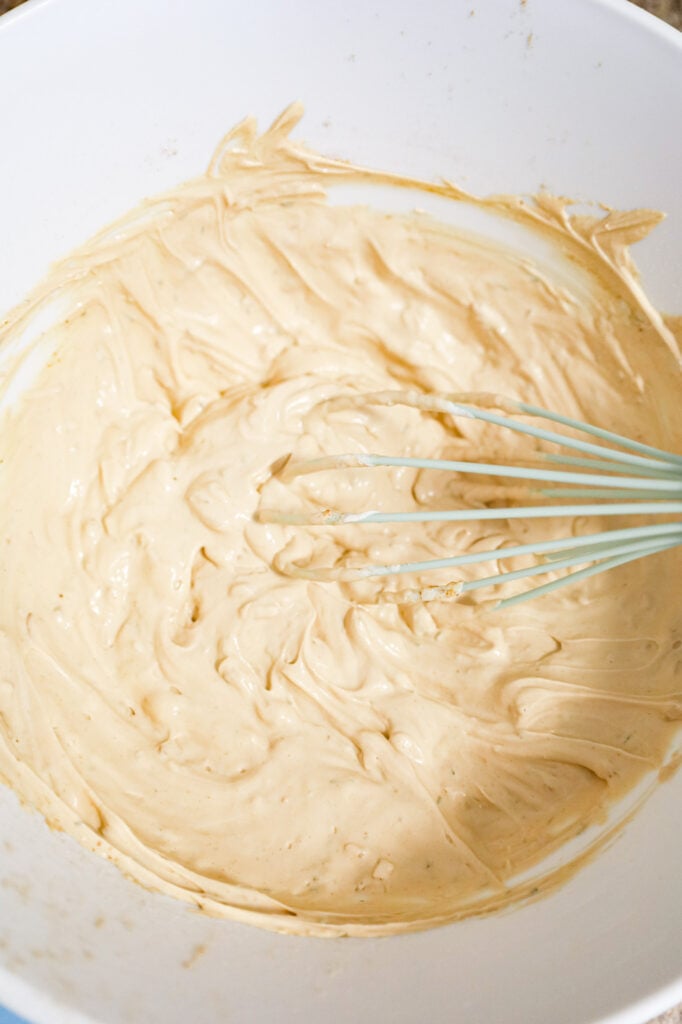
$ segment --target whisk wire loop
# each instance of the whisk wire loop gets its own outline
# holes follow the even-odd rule
[[[346,513],[327,507],[309,512],[262,508],[257,515],[261,522],[311,526],[380,523],[467,522],[475,521],[649,515],[672,517],[682,516],[682,456],[539,407],[490,394],[442,395],[413,392],[377,392],[368,395],[330,399],[326,405],[406,405],[419,410],[482,421],[573,452],[537,451],[531,465],[349,453],[282,463],[277,474],[284,483],[305,475],[331,470],[392,467],[475,475],[526,482],[525,495],[545,503],[394,512],[370,510]],[[379,599],[395,603],[458,598],[473,591],[567,570],[564,575],[497,602],[496,608],[510,607],[642,557],[682,545],[682,518],[671,521],[609,530],[418,561],[358,566],[309,566],[280,560],[277,565],[280,572],[313,580],[345,582],[454,568],[522,556],[542,559],[535,564],[473,580],[459,580],[443,585],[380,593]],[[495,408],[507,413],[543,419],[608,444],[597,443],[501,415]]]

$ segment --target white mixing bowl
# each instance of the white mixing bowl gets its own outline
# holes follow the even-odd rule
[[[682,238],[682,37],[620,0],[252,0],[33,0],[0,23],[0,309],[7,309],[42,275],[49,262],[142,198],[203,170],[221,133],[250,111],[265,123],[295,97],[304,100],[308,113],[300,134],[320,150],[423,176],[446,175],[474,191],[533,191],[539,186],[624,207],[643,205],[666,209],[670,218],[636,251],[647,287],[662,308],[679,309]],[[0,1001],[42,1024],[82,1021],[127,1024],[295,1021],[489,1024],[639,1024],[682,998],[682,772],[660,787],[616,842],[555,895],[512,912],[394,939],[333,941],[285,937],[202,917],[179,903],[147,893],[25,809],[0,785]]]

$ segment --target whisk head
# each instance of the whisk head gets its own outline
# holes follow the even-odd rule
[[[328,400],[329,404],[394,406],[405,405],[424,412],[476,420],[559,447],[558,451],[535,450],[533,464],[520,465],[491,462],[405,457],[366,453],[345,453],[304,460],[282,459],[275,471],[282,482],[289,483],[302,476],[329,470],[392,467],[435,470],[464,475],[480,475],[505,481],[501,493],[506,499],[502,505],[402,512],[366,511],[343,512],[328,506],[294,512],[262,507],[256,515],[260,522],[331,527],[344,524],[458,522],[568,517],[643,516],[664,517],[664,521],[522,544],[419,561],[380,564],[319,566],[280,561],[276,567],[283,573],[312,580],[344,582],[465,567],[479,563],[531,555],[537,561],[532,565],[473,580],[460,579],[439,585],[382,593],[381,600],[396,603],[455,599],[476,590],[564,571],[564,575],[497,602],[496,608],[508,607],[651,554],[682,545],[682,456],[536,406],[495,395],[467,393],[448,395],[388,391]],[[536,504],[517,503],[524,498],[540,502]]]

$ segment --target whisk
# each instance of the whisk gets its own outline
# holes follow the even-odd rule
[[[562,448],[558,451],[535,450],[533,465],[522,465],[349,453],[296,461],[291,458],[276,470],[280,480],[287,483],[308,473],[355,468],[406,467],[535,482],[533,489],[524,484],[528,497],[540,499],[541,504],[505,504],[501,506],[403,512],[363,511],[344,513],[332,508],[300,512],[261,508],[257,518],[262,522],[323,526],[343,524],[449,522],[548,518],[552,517],[665,516],[666,521],[514,545],[420,561],[358,566],[314,566],[280,562],[280,572],[317,581],[349,581],[463,567],[495,560],[502,561],[522,556],[534,556],[536,564],[472,580],[459,580],[442,585],[382,593],[381,600],[396,603],[456,599],[472,591],[568,570],[561,576],[496,602],[495,608],[509,607],[649,555],[682,545],[682,457],[604,429],[525,403],[497,395],[467,393],[447,395],[387,391],[340,399],[344,405],[407,406],[425,412],[476,420]],[[511,417],[521,416],[568,428],[569,434]]]

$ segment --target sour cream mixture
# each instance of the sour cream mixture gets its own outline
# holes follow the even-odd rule
[[[52,354],[21,399],[5,410],[0,432],[0,773],[47,818],[151,888],[187,899],[210,912],[290,932],[369,935],[417,928],[496,908],[560,881],[569,867],[518,877],[588,826],[604,821],[609,806],[663,761],[682,708],[682,561],[679,551],[651,557],[527,605],[496,613],[481,599],[411,605],[381,602],[379,593],[407,582],[319,583],[289,577],[281,570],[293,561],[326,565],[408,560],[489,548],[491,561],[470,571],[485,576],[497,570],[496,549],[511,542],[599,530],[599,522],[378,525],[306,528],[259,523],[259,509],[335,505],[347,510],[434,508],[486,501],[485,481],[463,488],[436,474],[403,469],[330,472],[285,485],[273,470],[280,459],[352,451],[458,458],[529,456],[528,442],[412,410],[332,401],[381,390],[502,392],[673,450],[682,450],[681,360],[675,335],[641,292],[626,250],[659,219],[649,211],[572,219],[561,200],[499,198],[476,203],[523,224],[553,245],[564,261],[553,269],[420,214],[328,203],[326,191],[340,182],[403,185],[463,201],[458,189],[372,172],[311,152],[289,138],[300,112],[292,107],[261,137],[249,120],[228,135],[206,175],[143,207],[69,258],[2,326],[5,390],[28,367],[18,342],[37,313],[60,306],[56,324],[29,346]]]

